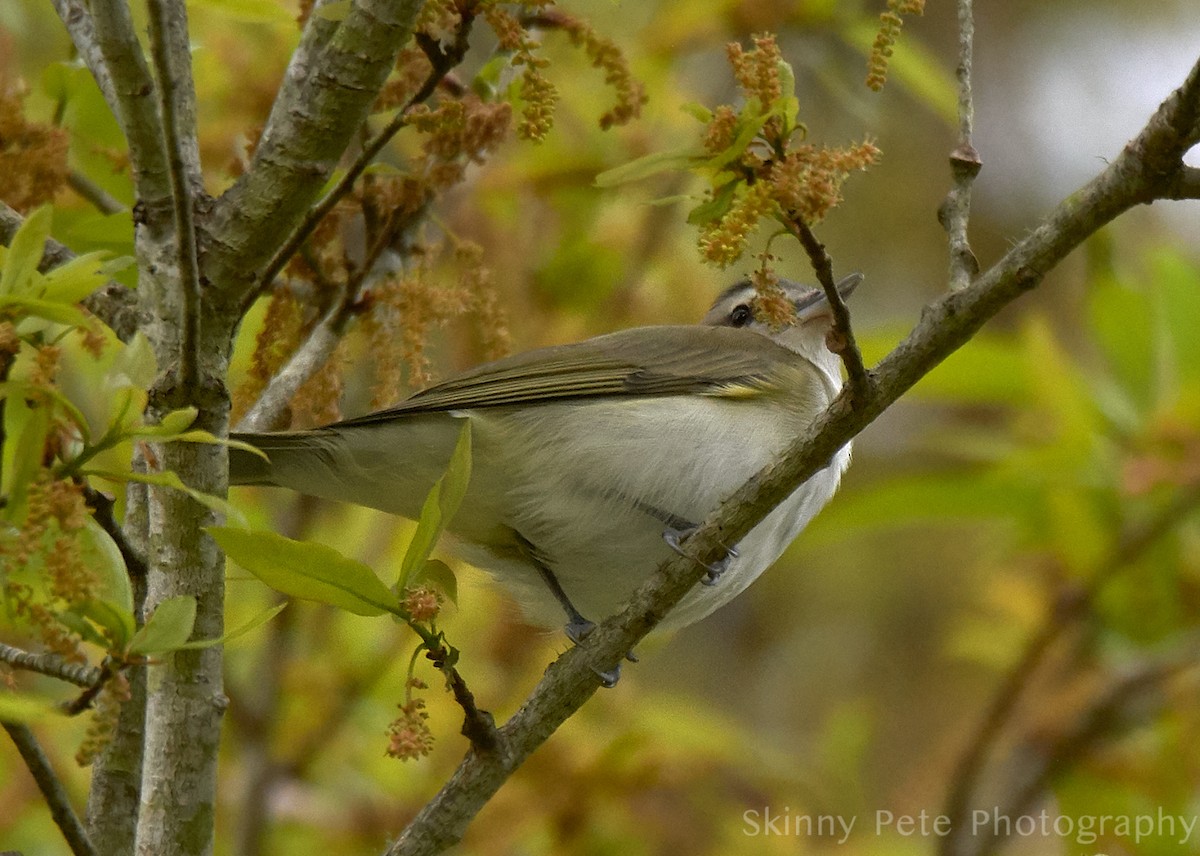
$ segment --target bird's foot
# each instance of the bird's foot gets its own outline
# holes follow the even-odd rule
[[[738,557],[738,550],[734,547],[725,547],[725,555],[717,561],[710,564],[699,563],[708,570],[701,583],[707,586],[716,585],[720,578],[728,568],[732,560]],[[692,526],[684,529],[669,527],[663,532],[663,539],[675,552],[689,558],[693,558],[683,547],[682,541],[692,534],[698,527]]]
[[[596,624],[576,613],[564,627],[564,632],[573,643],[577,645],[595,630]],[[600,678],[602,685],[606,688],[612,688],[618,683],[621,672],[621,664],[617,663],[612,669],[602,670],[592,667],[592,671]],[[633,651],[628,651],[625,655],[625,660],[636,663],[638,659]]]

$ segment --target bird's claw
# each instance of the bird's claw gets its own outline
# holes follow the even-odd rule
[[[596,626],[594,622],[589,621],[581,616],[577,616],[565,625],[564,631],[570,640],[577,645],[595,630]],[[611,670],[601,670],[591,666],[592,671],[598,676],[604,688],[612,688],[618,683],[621,672],[621,664],[617,663]],[[625,660],[634,663],[638,662],[638,658],[631,649],[624,656]]]
[[[736,547],[725,547],[725,555],[719,560],[710,564],[700,563],[707,571],[706,575],[700,580],[703,585],[712,586],[717,584],[733,559],[737,558],[739,554]],[[669,527],[663,532],[663,539],[677,554],[690,558],[694,558],[683,549],[682,541],[693,533],[699,527],[693,526],[685,529]]]

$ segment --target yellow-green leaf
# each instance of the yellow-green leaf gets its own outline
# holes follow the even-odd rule
[[[189,641],[178,647],[182,650],[206,648],[225,644],[256,629],[272,619],[286,608],[288,604],[284,602],[276,605],[260,613],[244,624],[216,639],[209,639]]]
[[[397,596],[385,586],[368,566],[344,556],[333,548],[313,542],[297,541],[271,532],[229,527],[207,527],[207,531],[232,560],[273,588],[290,596],[325,603],[360,615],[371,616],[401,611]]]
[[[164,600],[157,607],[144,626],[133,636],[128,651],[133,654],[145,654],[164,653],[180,649],[188,640],[191,635],[195,620],[196,610],[196,600],[193,596],[181,595]]]
[[[30,283],[37,273],[37,269],[42,257],[45,243],[50,234],[52,210],[49,206],[42,206],[30,214],[21,225],[3,256],[4,262],[0,275],[0,295],[12,296],[27,291]]]

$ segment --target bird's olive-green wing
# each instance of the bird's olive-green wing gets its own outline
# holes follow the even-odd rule
[[[664,326],[637,328],[566,345],[530,351],[480,366],[418,393],[395,407],[342,422],[339,426],[372,424],[402,415],[462,409],[496,407],[592,397],[698,395],[745,397],[774,390],[783,372],[808,369],[805,359],[756,332],[741,329],[698,326]]]

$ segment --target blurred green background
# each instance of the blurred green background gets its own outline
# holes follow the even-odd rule
[[[1132,212],[1096,237],[860,436],[842,492],[772,570],[736,601],[697,626],[646,644],[616,689],[600,693],[516,774],[473,825],[460,851],[475,854],[932,853],[951,845],[936,834],[876,827],[877,813],[940,815],[967,781],[959,762],[969,746],[987,748],[966,807],[1072,819],[1076,833],[1015,835],[1008,853],[1200,853],[1200,833],[1080,835],[1086,817],[1200,816],[1196,641],[1200,588],[1200,205],[1161,203]],[[861,84],[881,2],[722,0],[710,2],[563,2],[623,47],[651,98],[640,122],[602,134],[595,123],[611,99],[600,74],[560,35],[548,34],[549,76],[562,93],[554,130],[541,145],[512,141],[438,204],[432,231],[480,243],[517,351],[644,323],[696,321],[715,294],[754,262],[720,272],[701,265],[684,205],[648,206],[648,201],[697,189],[677,176],[604,190],[592,185],[597,173],[647,153],[691,144],[700,128],[681,105],[729,103],[737,93],[723,55],[726,42],[773,30],[794,70],[810,140],[835,145],[870,134],[885,154],[879,166],[847,182],[845,204],[817,228],[839,272],[867,275],[850,308],[870,363],[899,341],[946,282],[946,242],[935,213],[948,188],[956,60],[954,4],[931,1],[924,17],[907,21],[886,90],[875,95]],[[384,758],[384,730],[394,713],[412,640],[392,625],[300,604],[227,650],[229,709],[219,853],[377,853],[449,774],[466,748],[454,706],[437,685],[428,695],[437,747],[431,758],[405,764]],[[1195,4],[1188,0],[977,3],[975,144],[983,159],[972,211],[972,245],[984,269],[1118,151],[1200,56]],[[196,0],[191,6],[202,141],[211,192],[229,185],[240,149],[262,123],[297,33],[287,5]],[[129,182],[111,156],[121,139],[70,56],[60,24],[42,0],[9,0],[0,7],[0,86],[28,86],[28,112],[47,120],[65,103],[73,166],[128,203]],[[461,669],[482,705],[504,718],[517,707],[566,640],[526,625],[480,573],[465,569],[444,629],[463,653]],[[399,560],[409,527],[377,513],[243,490],[233,497],[254,522],[325,542],[383,569]],[[0,751],[0,846],[36,856],[66,852],[10,746]],[[64,192],[54,234],[78,250],[128,242],[128,213],[103,217]],[[434,330],[428,349],[437,377],[479,361],[483,351],[471,322]],[[229,569],[230,625],[245,622],[275,597],[238,567]],[[347,415],[369,408],[367,345],[351,337],[344,355]],[[88,775],[69,761],[85,724],[40,732],[81,800]],[[785,276],[810,278],[802,253],[775,242]],[[980,721],[998,697],[1012,703],[992,737],[980,738]],[[821,818],[857,821],[848,838],[804,826]],[[778,834],[753,834],[764,809],[793,821]],[[255,321],[246,323],[235,364],[246,370]],[[977,852],[987,837],[970,829],[958,852]],[[401,164],[413,145],[401,139],[385,157]],[[1036,638],[1045,641],[1034,664],[1019,665]],[[432,276],[453,284],[454,265],[440,265]]]

